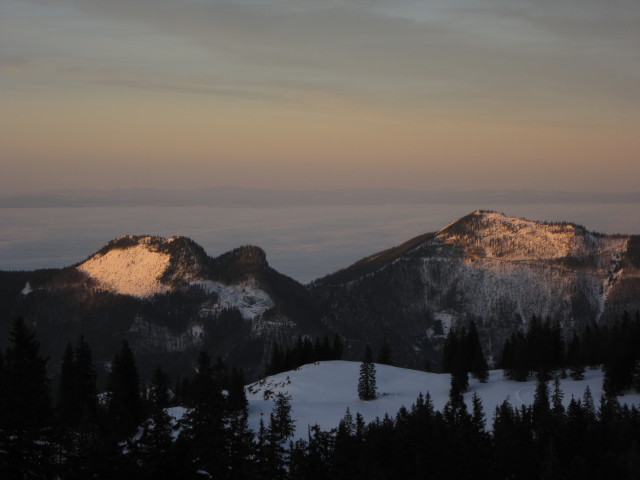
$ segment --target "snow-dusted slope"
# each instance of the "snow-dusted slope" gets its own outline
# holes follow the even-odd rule
[[[201,313],[214,313],[226,308],[234,308],[238,309],[244,319],[249,320],[256,318],[267,310],[275,305],[270,296],[263,290],[259,288],[255,281],[248,281],[235,285],[226,285],[219,282],[209,281],[195,283],[203,288],[207,291],[216,294],[218,298],[218,302],[206,304],[203,308]]]
[[[48,321],[53,327],[52,316],[60,323],[73,323],[78,333],[84,333],[89,323],[94,324],[98,344],[113,337],[126,338],[138,356],[148,358],[155,364],[158,355],[178,355],[181,363],[176,369],[177,373],[191,370],[191,353],[201,349],[207,349],[244,369],[248,376],[255,379],[263,369],[274,340],[284,344],[299,335],[313,336],[328,333],[312,303],[305,287],[271,268],[262,249],[251,245],[242,246],[216,257],[209,257],[204,249],[189,238],[129,235],[114,239],[82,263],[60,271],[43,283],[25,284],[20,296],[36,303],[39,297],[29,294],[31,290],[43,289],[54,298],[64,298],[64,305],[82,305],[69,314],[49,311]],[[105,312],[105,301],[115,313]],[[67,343],[69,338],[55,339]],[[21,283],[32,279],[21,277]],[[38,312],[47,310],[38,306]]]
[[[291,396],[292,416],[296,421],[296,437],[306,438],[309,425],[317,424],[326,430],[336,427],[348,407],[354,416],[359,411],[367,423],[387,414],[393,417],[402,406],[410,408],[419,394],[429,392],[436,408],[441,410],[449,399],[450,375],[429,373],[376,364],[378,395],[376,400],[366,402],[358,400],[357,387],[360,364],[356,362],[332,361],[306,365],[296,370],[275,375],[246,387],[249,404],[249,421],[251,428],[257,431],[261,417],[267,424],[273,405],[273,396],[279,392]],[[535,382],[516,382],[505,380],[501,370],[490,371],[490,379],[485,385],[471,378],[469,390],[464,397],[470,409],[473,392],[477,392],[482,401],[489,425],[496,406],[508,398],[511,404],[515,406],[532,404],[535,390]],[[583,381],[561,380],[561,388],[564,394],[564,404],[568,404],[572,397],[581,398],[588,385],[594,398],[598,402],[602,392],[602,373],[598,370],[588,370]],[[640,394],[629,393],[620,398],[621,403],[639,405]]]
[[[366,344],[379,345],[387,338],[399,359],[407,365],[422,365],[426,354],[436,365],[441,357],[438,349],[450,327],[465,325],[473,318],[477,323],[485,352],[496,359],[505,340],[514,331],[525,328],[532,316],[558,320],[567,331],[608,316],[616,318],[625,308],[632,312],[638,308],[640,277],[627,260],[630,237],[595,234],[576,224],[536,222],[488,211],[477,210],[434,233],[421,236],[398,247],[366,258],[344,270],[314,282],[311,287],[331,313],[327,317],[334,328],[345,332],[355,340],[362,332],[367,332]],[[615,292],[616,304],[613,308],[608,301]]]
[[[170,255],[159,251],[148,241],[149,237],[145,237],[138,245],[131,246],[125,249],[113,249],[103,254],[96,254],[76,268],[85,273],[95,281],[98,287],[115,293],[140,297],[147,297],[167,291],[169,287],[161,281],[170,263]]]
[[[603,237],[598,238],[581,227],[568,223],[552,224],[532,221],[488,211],[476,211],[466,217],[446,227],[437,233],[437,238],[444,243],[459,245],[465,248],[465,254],[468,259],[477,258],[501,258],[506,260],[519,261],[529,260],[536,261],[569,257],[580,257],[597,253],[606,253],[623,251],[626,247],[627,238],[616,238],[612,241],[604,241]]]
[[[116,294],[129,295],[144,298],[174,290],[178,288],[199,287],[211,295],[211,299],[202,305],[201,313],[205,316],[218,313],[225,309],[237,308],[245,320],[252,320],[274,306],[273,300],[257,283],[251,276],[236,284],[227,284],[205,278],[203,274],[203,264],[207,262],[191,250],[187,241],[179,237],[164,238],[149,236],[128,236],[112,241],[103,249],[78,266],[77,269],[90,277],[96,288],[109,291]]]
[[[462,248],[464,252],[459,261],[452,264],[439,281],[449,289],[456,288],[461,308],[457,308],[459,314],[467,313],[485,318],[500,316],[517,316],[526,322],[532,315],[564,319],[569,322],[578,321],[581,314],[596,320],[603,314],[607,296],[621,274],[621,259],[627,248],[629,237],[596,236],[580,226],[569,224],[550,224],[506,216],[495,212],[476,211],[438,232],[433,243]],[[423,277],[427,285],[432,282],[430,267],[442,261],[443,257],[423,258]]]

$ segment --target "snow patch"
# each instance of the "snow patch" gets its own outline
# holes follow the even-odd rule
[[[161,283],[161,278],[166,271],[170,261],[170,255],[165,253],[152,250],[149,244],[140,244],[124,249],[113,249],[102,255],[95,255],[76,268],[96,281],[99,287],[115,293],[140,297],[147,297],[168,291],[169,287]]]
[[[440,322],[442,326],[443,332],[443,336],[447,336],[452,327],[455,326],[456,320],[460,315],[442,312],[434,312],[434,319]]]
[[[33,290],[30,284],[30,282],[26,282],[26,284],[24,288],[22,289],[20,293],[25,296],[26,296],[32,292]]]
[[[254,281],[249,281],[235,285],[226,285],[218,282],[210,281],[199,281],[191,283],[201,287],[210,293],[216,293],[218,297],[218,303],[212,304],[207,304],[202,311],[204,313],[213,313],[225,309],[234,308],[238,309],[245,320],[251,320],[261,315],[267,310],[273,307],[275,304],[268,293],[258,287]]]

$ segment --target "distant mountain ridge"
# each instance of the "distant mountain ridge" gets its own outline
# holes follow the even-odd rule
[[[196,351],[206,349],[245,369],[249,379],[261,375],[274,342],[291,346],[299,335],[313,337],[339,333],[346,342],[345,358],[358,360],[366,343],[376,348],[386,341],[390,342],[397,365],[422,368],[427,360],[437,369],[443,341],[449,328],[476,321],[486,353],[495,360],[508,334],[526,327],[532,315],[557,320],[567,330],[616,318],[625,310],[633,313],[640,308],[640,236],[596,234],[576,224],[536,222],[479,209],[436,232],[420,235],[399,246],[369,256],[344,269],[304,286],[270,268],[263,250],[254,246],[242,246],[212,259],[194,242],[186,237],[127,236],[116,238],[85,260],[68,268],[20,272],[0,272],[0,312],[5,320],[0,327],[0,344],[6,344],[9,319],[21,315],[37,326],[45,354],[52,356],[54,369],[65,344],[83,333],[94,347],[97,360],[107,365],[123,338],[129,339],[145,372],[159,362],[174,375],[191,371]]]
[[[515,330],[525,328],[532,315],[559,321],[565,329],[584,327],[589,322],[605,321],[619,315],[625,310],[634,311],[640,308],[640,275],[637,248],[640,237],[635,236],[594,234],[578,224],[534,222],[489,211],[475,211],[434,233],[417,237],[400,246],[366,258],[345,269],[315,281],[309,286],[327,310],[327,323],[357,342],[379,344],[386,338],[409,365],[420,366],[426,351],[433,363],[438,363],[440,346],[449,328],[464,325],[473,319],[478,325],[487,351],[496,359],[506,336]],[[358,332],[367,332],[365,338]]]
[[[155,362],[167,363],[167,371],[180,372],[190,370],[195,353],[201,349],[210,349],[246,370],[249,376],[257,376],[273,341],[285,342],[299,333],[314,336],[326,332],[308,291],[297,282],[275,271],[268,265],[264,251],[256,246],[242,246],[215,258],[209,257],[199,245],[185,237],[166,238],[143,235],[120,237],[109,242],[101,249],[81,263],[62,269],[28,272],[0,272],[2,291],[0,302],[4,319],[21,315],[33,322],[45,340],[44,353],[57,355],[67,342],[84,333],[89,342],[99,343],[98,360],[107,363],[122,339],[129,339],[146,372]],[[4,322],[1,340],[5,343],[8,322]]]

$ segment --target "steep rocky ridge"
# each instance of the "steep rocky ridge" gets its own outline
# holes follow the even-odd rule
[[[560,321],[565,329],[579,328],[592,321],[604,321],[626,310],[634,311],[639,308],[638,268],[632,265],[628,251],[635,243],[634,237],[600,235],[574,224],[534,222],[489,211],[476,211],[434,233],[417,237],[401,246],[366,258],[346,269],[313,282],[310,287],[325,308],[327,324],[348,336],[355,345],[365,342],[377,345],[388,339],[402,364],[419,367],[428,359],[433,366],[439,362],[439,349],[448,330],[453,325],[463,325],[474,319],[478,325],[487,352],[496,357],[507,335],[517,329],[523,329],[533,315]]]

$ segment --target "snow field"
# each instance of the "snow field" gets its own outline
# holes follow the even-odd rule
[[[448,400],[450,384],[450,375],[424,372],[376,364],[376,376],[378,395],[376,400],[365,402],[358,399],[357,390],[360,362],[331,361],[305,365],[294,371],[284,372],[247,386],[247,397],[249,401],[249,425],[254,431],[258,431],[260,419],[267,425],[274,404],[273,398],[278,392],[291,396],[292,416],[296,421],[295,438],[307,439],[308,427],[317,424],[325,431],[337,427],[348,406],[354,418],[358,411],[368,423],[387,414],[393,418],[403,405],[408,409],[414,404],[419,394],[429,392],[436,409],[441,411]],[[491,425],[495,408],[506,399],[514,406],[529,405],[533,403],[536,381],[522,382],[509,381],[504,378],[502,370],[491,370],[488,383],[483,384],[474,379],[470,379],[468,392],[464,396],[470,411],[472,394],[476,391],[483,403],[488,429]],[[594,401],[598,406],[602,392],[602,372],[598,370],[587,370],[583,381],[575,381],[568,378],[561,381],[561,389],[564,395],[563,402],[567,406],[572,397],[582,399],[586,386],[590,388]],[[640,405],[640,394],[633,392],[620,397],[620,402],[635,405]],[[550,396],[553,391],[552,380],[549,384]]]

